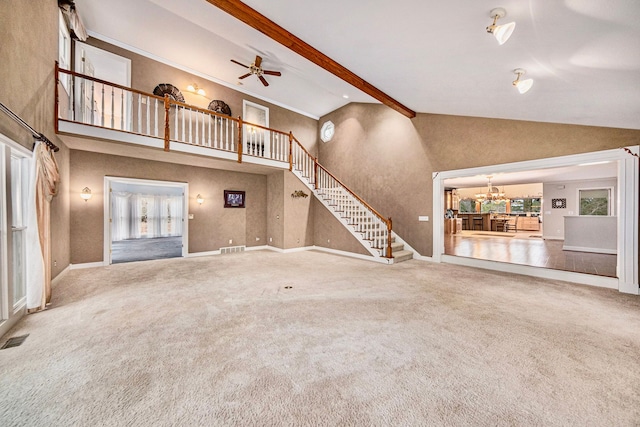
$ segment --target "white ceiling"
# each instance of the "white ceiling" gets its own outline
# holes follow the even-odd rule
[[[497,2],[470,0],[443,1],[439,0],[363,1],[327,0],[244,0],[247,4],[400,102],[418,112],[640,129],[640,0],[504,0]],[[366,95],[203,0],[76,0],[77,8],[91,35],[178,66],[204,78],[225,84],[313,117],[320,117],[349,102],[377,102]],[[508,16],[499,22],[516,21],[516,28],[510,40],[501,47],[484,29],[492,22],[488,12],[495,7],[505,7]],[[267,76],[271,86],[264,88],[254,76],[243,80],[244,86],[236,86],[237,79],[246,69],[230,62],[232,58],[249,65],[257,53],[264,57],[263,68],[282,71],[282,77]],[[524,68],[535,83],[528,93],[521,95],[511,86],[514,68]]]

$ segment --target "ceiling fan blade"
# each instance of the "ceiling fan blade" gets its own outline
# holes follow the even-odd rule
[[[281,76],[281,72],[277,71],[263,70],[263,74],[277,76]]]
[[[265,87],[268,86],[269,86],[269,84],[266,79],[263,76],[259,76],[260,81],[262,82]]]
[[[253,73],[248,73],[242,76],[238,77],[238,79],[243,79],[248,77]]]
[[[260,68],[261,62],[262,62],[262,58],[260,56],[256,55],[256,59],[255,60],[254,65],[256,68]]]
[[[235,63],[242,66],[246,68],[250,68],[250,67],[239,62],[233,59],[231,59],[231,62]]]

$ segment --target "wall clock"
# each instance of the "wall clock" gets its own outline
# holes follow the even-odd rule
[[[335,132],[335,128],[334,124],[330,121],[327,121],[322,125],[320,133],[320,137],[323,142],[329,142],[333,137]]]

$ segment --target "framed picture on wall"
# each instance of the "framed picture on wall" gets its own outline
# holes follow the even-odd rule
[[[245,191],[228,190],[224,190],[224,208],[245,208]]]

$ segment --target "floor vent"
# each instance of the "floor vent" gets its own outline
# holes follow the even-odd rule
[[[8,339],[5,343],[0,349],[1,350],[19,346],[24,342],[29,335],[30,334],[26,334],[26,335],[15,337]]]
[[[247,246],[236,246],[232,247],[226,247],[220,248],[220,253],[223,254],[227,254],[240,252],[244,252],[246,247]]]

